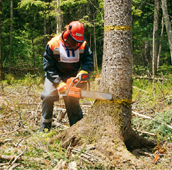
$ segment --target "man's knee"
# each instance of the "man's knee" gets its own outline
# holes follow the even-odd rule
[[[41,97],[42,100],[45,99],[43,100],[47,99],[51,99],[51,95],[50,94],[46,94],[42,92]]]
[[[50,93],[44,93],[44,91],[41,95],[41,99],[45,101],[55,101],[59,100],[59,95],[58,94],[54,95],[53,95]]]

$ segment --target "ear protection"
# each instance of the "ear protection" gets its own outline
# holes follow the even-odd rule
[[[69,35],[69,33],[72,31],[70,31],[72,27],[72,25],[71,25],[67,26],[67,27],[64,31],[62,35],[62,37],[64,40],[68,39]]]

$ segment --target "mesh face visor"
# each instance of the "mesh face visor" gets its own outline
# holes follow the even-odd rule
[[[63,34],[62,37],[62,38],[64,42],[64,44],[67,49],[75,51],[76,50],[81,46],[85,39],[84,37],[84,40],[80,42],[76,40],[69,34],[68,38],[66,39],[68,40],[64,40],[63,38]]]

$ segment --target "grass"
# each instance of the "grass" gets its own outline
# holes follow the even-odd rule
[[[140,131],[144,131],[149,132],[154,134],[158,134],[159,140],[165,140],[169,142],[172,142],[172,132],[171,128],[168,127],[168,125],[172,126],[172,95],[171,76],[170,74],[167,78],[166,76],[164,81],[160,80],[155,82],[155,89],[153,89],[153,84],[152,80],[142,79],[135,79],[133,82],[133,86],[136,88],[133,88],[133,101],[135,102],[133,105],[133,109],[137,112],[151,117],[151,120],[141,118],[137,117],[133,117],[132,121],[134,129],[139,129]],[[151,137],[145,134],[141,134],[146,137]]]
[[[41,102],[40,95],[43,89],[43,85],[42,78],[28,74],[22,79],[16,80],[11,74],[8,78],[8,80],[2,81],[3,86],[0,87],[0,92],[4,95],[2,99],[4,103],[0,111],[0,155],[7,155],[12,156],[22,154],[23,159],[19,161],[20,165],[17,169],[40,169],[52,169],[61,160],[69,162],[76,161],[78,166],[82,169],[97,169],[101,167],[101,165],[88,165],[84,163],[77,157],[69,159],[66,153],[66,149],[62,148],[60,141],[57,140],[53,143],[50,142],[52,137],[58,134],[62,129],[57,128],[47,133],[42,135],[38,132],[41,112],[37,105]],[[158,135],[158,140],[163,141],[172,142],[172,130],[167,125],[172,125],[172,104],[171,106],[172,96],[171,75],[169,75],[165,81],[156,81],[154,90],[153,91],[152,81],[144,79],[134,79],[133,82],[133,102],[132,109],[137,112],[151,117],[151,120],[145,119],[139,117],[133,116],[132,123],[133,128]],[[143,133],[142,132],[143,137],[156,139],[156,138]],[[9,160],[0,160],[5,166],[9,166],[4,164],[9,162]],[[92,99],[85,99],[80,102],[94,101]],[[93,88],[97,90],[96,84]]]
[[[152,133],[156,135],[158,135],[158,140],[172,142],[172,129],[169,127],[167,126],[170,125],[172,122],[172,109],[168,110],[170,111],[165,111],[161,113],[156,112],[152,117],[152,119],[151,120],[143,119],[137,117],[133,118],[132,122],[135,129],[139,129],[140,131],[144,131]],[[150,137],[149,135],[143,134],[144,137]]]

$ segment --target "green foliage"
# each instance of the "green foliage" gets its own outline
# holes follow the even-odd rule
[[[19,84],[26,86],[29,86],[33,84],[39,85],[43,82],[43,78],[40,76],[39,76],[36,74],[32,75],[34,74],[27,73],[23,78],[22,80],[20,77],[20,79],[12,74],[5,74],[5,80],[2,81],[3,85],[8,86],[6,85]]]
[[[151,69],[152,55],[152,39],[154,11],[154,6],[153,1],[148,1],[134,0],[133,3],[132,9],[133,15],[133,37],[134,57],[134,64],[137,65],[147,66],[150,70]],[[164,30],[163,39],[162,38],[161,41],[162,49],[160,59],[160,65],[164,64],[169,65],[170,63],[170,50],[168,49],[169,45],[165,44],[168,43],[168,39],[166,35],[166,33]],[[147,52],[147,54],[145,54],[145,41],[148,45]],[[161,28],[161,22],[159,19],[160,24],[159,25],[159,29],[158,33],[160,36]],[[162,15],[162,11],[160,10],[159,17],[161,20]],[[157,39],[158,42],[160,42],[160,39]],[[170,9],[169,13],[171,13],[172,12]],[[147,59],[145,58],[146,56],[145,55],[147,55]]]
[[[86,39],[92,51],[94,51],[93,28],[95,23],[96,44],[98,65],[100,69],[102,63],[104,30],[104,1],[102,0],[95,1],[81,0],[60,0],[60,7],[61,11],[58,11],[56,1],[30,0],[15,0],[13,7],[14,16],[12,20],[10,17],[10,1],[4,1],[2,5],[1,32],[1,45],[2,59],[4,70],[7,71],[9,66],[9,50],[10,28],[10,24],[13,23],[12,56],[12,63],[10,67],[21,70],[21,68],[37,68],[42,71],[42,55],[43,55],[46,43],[56,32],[56,15],[62,16],[63,19],[61,23],[63,29],[70,22],[74,20],[78,20],[84,23]],[[152,39],[153,25],[154,5],[154,1],[150,0],[146,1],[138,0],[133,0],[132,3],[133,27],[133,37],[134,71],[135,74],[147,75],[148,69],[151,73],[152,51]],[[158,71],[158,75],[171,73],[171,60],[167,34],[164,29],[163,39],[157,38],[158,42],[162,44],[162,49],[160,57],[160,66]],[[167,1],[169,16],[172,16],[172,4]],[[148,42],[149,49],[147,59],[145,57],[145,42]],[[162,12],[160,9],[159,21],[161,21],[162,16]],[[158,34],[160,35],[161,29],[161,22],[160,22]],[[138,66],[138,69],[134,66]]]
[[[172,66],[170,65],[163,64],[163,65],[159,67],[157,74],[159,75],[163,75],[161,74],[166,75],[170,75],[168,74],[172,73]]]
[[[76,4],[75,0],[62,0],[60,4],[62,6],[70,7],[75,5]]]
[[[36,75],[37,74],[33,75],[29,74],[31,73],[27,73],[22,81],[24,85],[28,86],[32,84],[40,84],[42,80],[42,78]]]
[[[136,75],[142,75],[140,76],[146,75],[149,77],[151,76],[149,75],[150,76],[147,75],[150,71],[150,70],[147,66],[135,65],[133,67],[133,74]]]
[[[12,74],[5,74],[5,79],[8,84],[13,84],[15,81],[14,75]]]
[[[32,5],[36,5],[34,6],[45,8],[46,7],[46,3],[44,1],[36,0],[21,0],[20,4],[19,2],[19,7],[21,8],[25,8],[26,10],[30,10],[30,8]]]
[[[33,104],[40,102],[39,85],[41,79],[36,75],[27,74],[22,80],[18,80],[13,78],[13,75],[7,75],[10,79],[14,79],[16,81],[11,85],[6,84],[5,87],[6,94],[11,94],[7,97],[11,99],[3,112],[0,112],[3,121],[1,121],[0,126],[0,130],[2,138],[0,139],[1,144],[0,155],[18,156],[22,153],[21,160],[19,161],[20,165],[16,169],[51,169],[56,166],[61,159],[67,161],[68,164],[72,161],[77,162],[77,168],[82,169],[84,168],[89,169],[106,169],[101,163],[89,164],[84,163],[80,160],[78,155],[69,159],[67,154],[69,150],[62,148],[61,142],[57,138],[58,133],[62,133],[64,129],[60,128],[56,128],[44,134],[38,132],[39,126],[38,120],[40,116],[36,111],[38,108],[38,106],[25,105],[19,106],[18,103],[24,102],[23,100],[30,96],[34,97],[33,98]],[[161,82],[157,81],[155,85],[156,89],[154,92],[152,89],[152,81],[148,80],[140,79],[133,79],[133,86],[137,86],[139,89],[133,89],[133,96],[137,96],[136,98],[132,97],[137,101],[138,110],[140,110],[146,106],[146,109],[153,105],[151,108],[156,109],[158,105],[160,105],[159,99],[166,99],[171,100],[172,91],[170,90],[172,86],[172,75],[165,76],[168,80]],[[152,119],[148,120],[141,118],[134,117],[132,120],[133,127],[141,131],[144,131],[156,134],[157,132],[158,140],[164,140],[168,142],[172,142],[172,133],[171,129],[166,125],[171,125],[172,119],[172,109],[166,109],[169,111],[157,112],[151,114]],[[171,104],[167,102],[167,106],[171,108]],[[150,140],[150,136],[143,134],[144,137],[148,137]],[[140,90],[144,90],[148,92],[148,94]],[[2,163],[6,163],[2,159]],[[6,129],[4,134],[3,129]],[[17,148],[14,143],[18,145]],[[96,75],[95,71],[93,75]],[[15,102],[19,100],[21,102]],[[156,93],[156,95],[152,94]]]
[[[169,109],[171,110],[165,112],[165,111],[161,113],[156,112],[156,113],[152,119],[153,120],[145,120],[147,119],[142,120],[139,118],[134,118],[133,120],[134,128],[135,126],[139,127],[139,130],[148,132],[153,133],[158,135],[158,140],[163,140],[167,141],[172,142],[172,133],[171,128],[167,126],[168,124],[169,126],[172,121],[172,109]],[[148,135],[143,135],[146,136]]]
[[[98,0],[99,4],[99,8],[102,9],[104,8],[104,0]]]
[[[132,96],[133,100],[137,102],[133,104],[133,110],[139,113],[144,113],[148,116],[152,118],[150,119],[146,119],[139,117],[133,117],[132,122],[134,128],[137,129],[142,132],[147,132],[152,133],[156,135],[157,133],[158,137],[158,140],[163,140],[167,141],[172,142],[172,133],[171,128],[167,126],[169,125],[171,126],[172,119],[171,98],[172,93],[171,89],[172,85],[172,75],[170,75],[172,74],[166,75],[160,79],[155,80],[155,84],[153,87],[153,81],[150,79],[145,79],[148,77],[144,76],[137,79],[133,79],[133,92]],[[142,135],[147,137],[151,137],[143,133]],[[164,108],[166,108],[165,111],[164,110],[163,112]]]
[[[140,17],[142,13],[142,11],[138,9],[137,10],[135,6],[132,6],[132,14],[136,16],[139,16]]]

